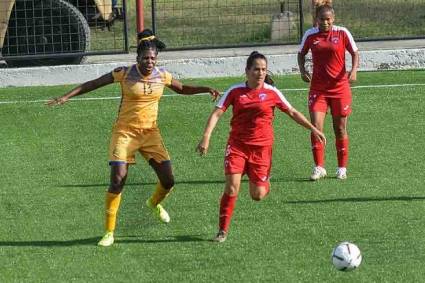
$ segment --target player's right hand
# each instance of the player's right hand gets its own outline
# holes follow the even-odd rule
[[[202,156],[206,155],[208,150],[209,144],[209,140],[204,137],[198,144],[195,150],[198,152],[199,152],[200,156]]]
[[[302,74],[301,72],[301,77],[304,82],[310,83],[311,81],[311,76],[309,72],[303,72]]]

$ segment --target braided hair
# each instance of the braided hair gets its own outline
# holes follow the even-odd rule
[[[137,34],[138,45],[137,48],[137,53],[139,56],[142,55],[145,50],[151,49],[155,50],[156,55],[157,54],[159,50],[160,51],[166,48],[166,45],[156,37],[152,31],[152,30],[148,29],[144,29],[143,31]]]
[[[257,51],[253,51],[249,56],[246,63],[246,69],[250,69],[253,65],[255,60],[260,59],[264,60],[267,64],[267,58],[262,54]],[[269,74],[266,74],[265,81],[267,84],[274,85],[274,81],[273,80]]]

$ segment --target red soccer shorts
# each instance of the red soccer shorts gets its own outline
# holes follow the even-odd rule
[[[326,113],[330,107],[332,116],[341,116],[345,117],[350,115],[352,110],[351,106],[352,102],[352,98],[350,92],[344,94],[340,97],[335,98],[327,96],[323,93],[317,92],[312,90],[309,95],[308,101],[309,111],[312,112],[321,112]]]
[[[270,175],[272,155],[272,145],[262,146],[258,146],[229,142],[227,145],[225,154],[224,163],[225,173],[226,175],[233,174],[247,174],[249,180],[257,186],[263,186],[268,187]]]

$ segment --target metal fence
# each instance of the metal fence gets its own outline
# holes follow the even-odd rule
[[[0,59],[4,58],[12,65],[37,65],[71,63],[79,63],[84,55],[128,52],[130,38],[132,47],[136,45],[134,29],[136,18],[134,1],[128,2],[130,6],[127,10],[127,0],[0,0]],[[299,44],[304,31],[312,25],[311,0],[144,0],[144,26],[153,28],[157,35],[164,39],[170,49],[187,49],[280,44]],[[376,40],[412,38],[425,38],[425,0],[335,0],[336,24],[346,26],[352,33],[356,40]],[[127,22],[132,26],[129,37]]]
[[[300,1],[296,0],[277,1],[272,0],[166,0],[157,0],[153,1],[145,1],[145,26],[152,26],[159,37],[166,38],[170,48],[193,48],[255,45],[262,44],[271,44],[294,43],[298,42],[300,37],[300,18],[302,14],[300,8]]]
[[[262,44],[290,44],[299,43],[303,33],[306,29],[312,26],[311,5],[311,0],[151,0],[145,2],[145,26],[152,26],[160,37],[165,38],[170,48],[175,49],[257,45]],[[352,0],[348,1],[336,0],[332,2],[336,12],[336,24],[346,26],[352,33],[357,40],[377,40],[413,38],[425,38],[425,0]]]
[[[24,66],[54,64],[79,63],[85,54],[99,54],[124,52],[128,50],[126,19],[126,0],[124,0],[118,5],[115,0],[0,0],[0,44],[2,55],[11,66]]]

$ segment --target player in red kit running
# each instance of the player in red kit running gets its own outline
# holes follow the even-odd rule
[[[272,155],[274,111],[275,107],[284,112],[296,122],[306,128],[311,130],[312,135],[318,140],[325,144],[326,140],[324,135],[307,120],[305,116],[292,107],[280,91],[273,86],[273,82],[267,74],[267,61],[264,55],[254,51],[249,56],[245,69],[247,81],[233,86],[222,96],[209,118],[202,138],[197,147],[197,151],[202,155],[206,154],[209,146],[210,137],[219,119],[228,108],[232,106],[231,130],[226,149],[224,162],[226,181],[224,192],[221,199],[219,221],[219,231],[214,241],[225,242],[233,211],[239,191],[242,175],[247,174],[249,181],[249,189],[252,199],[258,201],[264,198],[269,192],[270,185],[269,181]]]
[[[329,107],[332,115],[334,133],[335,133],[338,164],[336,176],[339,179],[347,179],[347,174],[348,152],[349,140],[347,132],[347,119],[351,112],[351,105],[352,101],[350,83],[356,81],[359,58],[358,49],[349,31],[345,28],[333,25],[335,17],[333,8],[329,5],[317,6],[316,17],[318,26],[310,29],[304,34],[298,56],[298,62],[302,79],[306,82],[311,82],[310,87],[308,103],[311,120],[314,126],[323,132],[325,116]],[[310,179],[315,181],[326,176],[326,171],[324,167],[324,158],[325,146],[316,136],[312,135],[311,138],[312,148],[315,165]],[[305,57],[310,49],[312,53],[313,65],[313,76],[305,69]],[[352,66],[351,70],[347,75],[345,61],[345,54],[346,50],[351,54],[352,60]]]

